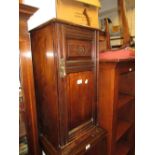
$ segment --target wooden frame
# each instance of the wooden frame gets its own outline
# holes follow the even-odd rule
[[[130,44],[130,35],[128,23],[126,15],[125,7],[125,3],[124,0],[118,0],[119,12],[120,19],[123,29],[123,45],[126,46]]]
[[[36,12],[37,8],[36,8],[22,4],[19,4],[19,41],[20,61],[20,71],[21,83],[23,91],[24,102],[25,106],[25,113],[26,123],[25,121],[27,134],[28,144],[28,150],[29,150],[28,154],[31,155],[41,155],[41,152],[38,139],[38,128],[37,124],[36,107],[35,95],[34,86],[33,76],[32,61],[31,54],[30,41],[27,25],[27,21],[31,15],[35,12]]]

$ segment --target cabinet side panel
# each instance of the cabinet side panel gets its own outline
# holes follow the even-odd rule
[[[40,133],[44,135],[53,146],[57,148],[58,146],[58,116],[58,104],[57,83],[56,60],[55,58],[57,54],[55,52],[53,48],[53,43],[54,35],[53,33],[51,24],[49,24],[49,25],[39,29],[31,32],[32,51],[33,63],[34,70],[35,86],[37,103],[38,117],[39,121]]]
[[[23,95],[24,111],[22,112],[24,116],[24,121],[26,129],[26,135],[28,142],[28,153],[30,154],[37,155],[41,155],[41,151],[38,139],[38,131],[37,126],[38,126],[37,122],[36,111],[36,104],[34,86],[33,72],[32,65],[32,59],[30,55],[30,57],[26,57],[31,53],[30,43],[30,39],[29,34],[27,28],[27,21],[30,16],[32,13],[31,11],[33,10],[34,12],[35,8],[21,4],[19,6],[19,58],[20,62],[19,63],[19,67],[20,71],[19,72],[20,76],[20,80],[23,93]]]
[[[106,154],[110,155],[112,154],[113,146],[112,148],[113,136],[114,136],[113,133],[114,113],[114,108],[115,92],[114,94],[115,86],[115,65],[109,65],[100,63],[99,70],[99,75],[100,73],[99,80],[99,107],[98,114],[99,122],[99,126],[107,130],[108,131],[107,140],[108,146],[107,144],[108,149],[108,153]]]

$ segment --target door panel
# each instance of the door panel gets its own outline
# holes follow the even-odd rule
[[[91,71],[87,71],[83,72],[75,73],[70,73],[67,78],[68,88],[68,119],[69,131],[91,120],[93,116],[93,110],[94,94],[93,85],[94,87],[93,78],[93,72]]]
[[[78,39],[68,39],[67,42],[67,60],[76,59],[91,59],[92,51],[92,42],[90,41],[85,41]]]

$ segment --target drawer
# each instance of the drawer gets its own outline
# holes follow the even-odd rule
[[[107,147],[106,140],[106,134],[108,134],[103,129],[96,127],[98,128],[93,128],[95,127],[86,129],[88,130],[83,133],[79,133],[74,140],[70,141],[68,144],[69,145],[64,146],[62,152],[63,155],[107,155],[106,150],[106,145]]]
[[[131,63],[124,63],[119,65],[119,71],[121,74],[126,73],[133,72],[135,69],[135,63],[133,62],[129,62]]]
[[[73,59],[91,59],[92,53],[92,43],[93,42],[89,41],[74,39],[68,39],[67,42],[67,55],[66,55],[68,60]]]
[[[96,52],[96,48],[95,35],[96,34],[94,30],[87,29],[85,28],[69,26],[65,25],[64,27],[63,25],[64,39],[64,47],[66,55],[66,60],[72,60],[70,61],[79,60],[92,60]]]

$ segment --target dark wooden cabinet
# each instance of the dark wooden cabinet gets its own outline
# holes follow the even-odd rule
[[[19,4],[19,47],[20,71],[20,80],[23,97],[23,102],[22,100],[24,107],[22,108],[22,112],[24,120],[24,121],[26,128],[26,135],[28,142],[28,154],[31,155],[39,155],[41,154],[40,147],[38,139],[38,131],[36,117],[36,104],[34,86],[33,71],[32,62],[31,51],[30,38],[27,26],[27,22],[31,15],[32,16],[37,10],[37,8],[34,8],[34,7],[22,4]]]
[[[106,155],[105,131],[97,126],[98,123],[97,118],[97,66],[98,40],[98,30],[69,24],[70,23],[65,23],[58,20],[52,20],[31,31],[31,36],[32,52],[34,73],[37,107],[40,136],[42,147],[46,154],[51,155],[57,154],[68,155],[79,155],[83,154],[90,155],[94,154],[99,155]]]
[[[108,145],[107,154],[110,155],[134,155],[134,132],[135,128],[134,121],[134,110],[135,104],[134,106],[135,94],[134,87],[135,77],[134,72],[135,68],[134,59],[121,60],[117,59],[117,60],[113,59],[115,60],[101,60],[100,62],[99,73],[100,74],[99,81],[99,125],[104,128],[108,131],[107,140]]]

